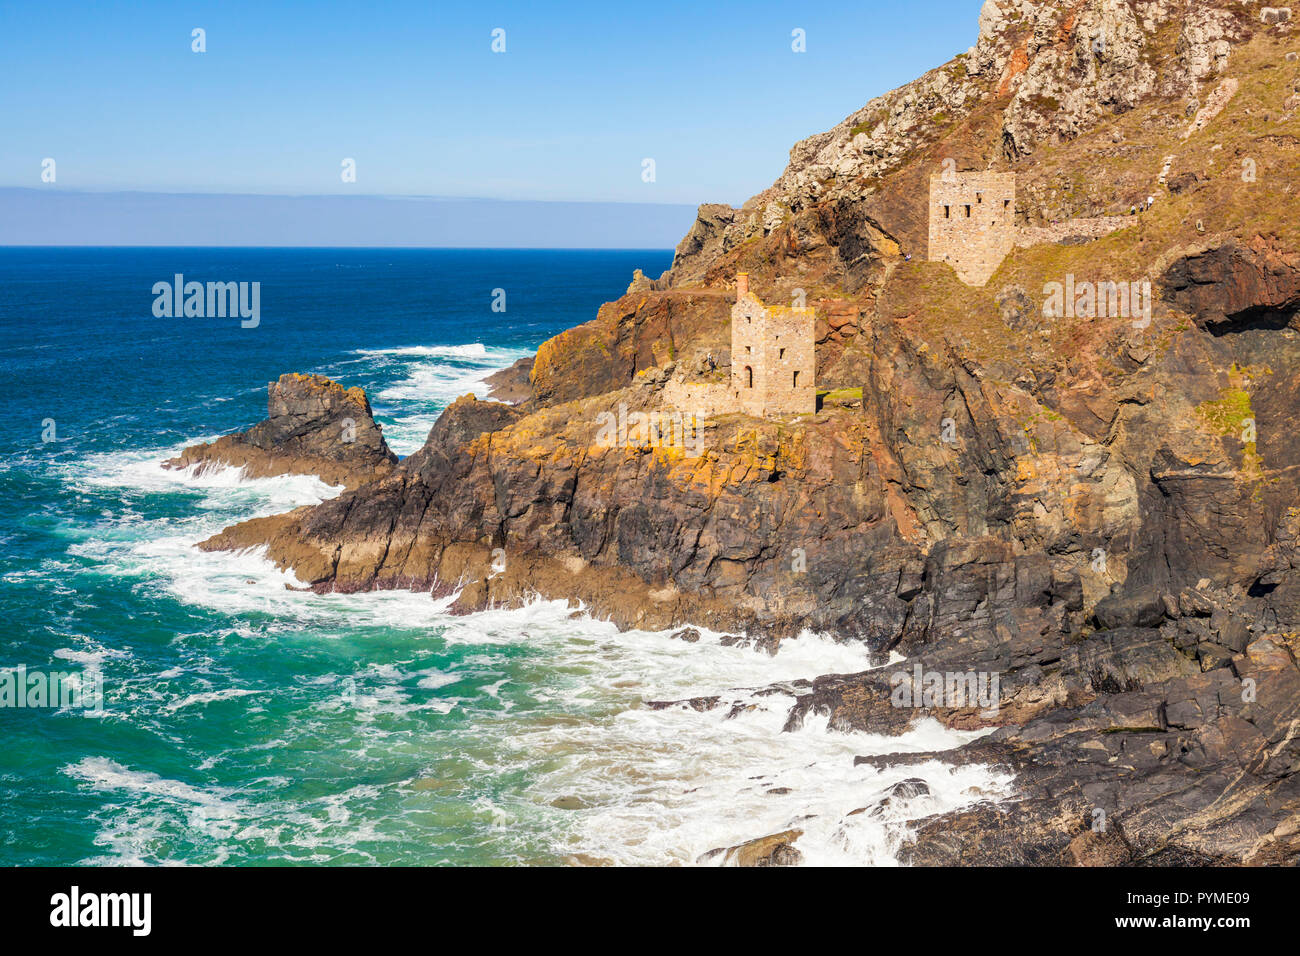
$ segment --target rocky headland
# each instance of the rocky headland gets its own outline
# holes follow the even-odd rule
[[[1300,42],[1287,17],[1238,0],[987,0],[975,47],[794,147],[785,173],[742,207],[705,204],[662,277],[635,276],[628,292],[500,378],[513,405],[464,397],[445,410],[420,451],[395,465],[375,430],[364,469],[340,463],[326,413],[272,400],[268,423],[177,459],[311,470],[310,459],[350,468],[347,492],[320,505],[237,525],[200,545],[208,549],[266,548],[270,559],[319,592],[404,588],[458,595],[457,612],[545,597],[571,599],[627,628],[705,625],[773,644],[807,628],[868,645],[885,667],[781,686],[797,697],[788,728],[816,711],[838,727],[897,734],[921,717],[994,732],[942,758],[1003,766],[1015,773],[1015,798],[921,821],[903,857],[918,864],[1271,864],[1300,862],[1300,433],[1290,421],[1300,398],[1300,116]],[[816,310],[817,386],[825,393],[816,414],[766,420],[734,413],[703,416],[699,441],[607,441],[602,416],[672,414],[694,386],[716,384],[730,367],[729,312],[739,271],[766,302],[805,301]],[[968,285],[927,254],[927,183],[946,169],[1015,173],[1017,241],[985,285]],[[1048,288],[1149,283],[1151,312],[1047,308]],[[933,674],[996,676],[997,705],[922,696],[901,706],[896,692]],[[796,863],[798,827],[718,852],[732,862]],[[708,698],[649,706],[715,707]]]

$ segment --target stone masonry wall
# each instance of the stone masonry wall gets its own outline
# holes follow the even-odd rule
[[[731,391],[738,411],[758,417],[763,417],[763,398],[765,377],[763,341],[766,312],[758,298],[744,292],[732,308]]]
[[[1015,177],[1014,173],[964,172],[948,176],[938,173],[931,176],[928,217],[929,225],[929,260],[949,262],[963,281],[971,285],[984,285],[1015,245]]]
[[[815,374],[815,310],[764,305],[755,295],[745,292],[740,294],[732,312],[731,388],[739,411],[757,417],[814,412],[816,407]]]
[[[1117,230],[1135,224],[1133,217],[1115,216],[1105,216],[1067,220],[1049,226],[1033,227],[1028,226],[1017,228],[1015,235],[1015,246],[1020,247],[1027,247],[1041,243],[1057,243],[1065,241],[1083,239],[1090,240],[1100,238]]]
[[[765,414],[770,415],[813,413],[816,409],[815,368],[815,314],[812,308],[797,309],[783,306],[768,306],[765,327],[765,376],[763,398]]]
[[[737,404],[733,389],[729,385],[707,383],[685,382],[674,379],[665,383],[662,390],[661,399],[664,405],[699,418],[706,419],[737,411]]]

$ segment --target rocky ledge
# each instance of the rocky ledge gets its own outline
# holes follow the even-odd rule
[[[530,356],[518,360],[510,366],[493,373],[487,377],[485,381],[489,388],[488,397],[494,400],[517,405],[531,397],[530,375],[535,360]]]
[[[223,436],[214,442],[187,447],[178,457],[168,460],[163,466],[173,469],[195,468],[199,474],[221,467],[239,467],[247,477],[267,477],[289,474],[315,475],[328,484],[354,488],[390,473],[398,461],[384,441],[380,427],[374,420],[364,389],[346,388],[324,376],[288,373],[268,385],[268,418],[244,432]]]

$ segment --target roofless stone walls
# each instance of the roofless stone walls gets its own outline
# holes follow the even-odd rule
[[[929,260],[948,262],[963,281],[970,285],[983,286],[1015,245],[1015,173],[945,171],[931,176],[929,212]]]
[[[810,413],[816,411],[815,370],[815,313],[813,309],[765,305],[748,290],[748,274],[742,273],[737,276],[737,301],[732,310],[731,392],[735,397],[739,411],[757,417]]]

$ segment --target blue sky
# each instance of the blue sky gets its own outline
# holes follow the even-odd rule
[[[41,160],[57,160],[57,190],[438,196],[688,204],[710,201],[739,203],[778,177],[796,140],[832,126],[866,101],[967,49],[976,38],[979,0],[933,0],[922,5],[885,2],[504,3],[368,2],[72,2],[42,3],[0,2],[0,186],[40,188]],[[356,183],[342,183],[339,164],[349,156],[357,163]],[[206,29],[207,53],[191,52],[191,29]],[[791,52],[791,30],[806,30],[807,53]],[[506,53],[491,53],[491,30],[506,30]],[[642,181],[642,159],[655,159],[655,183]]]

